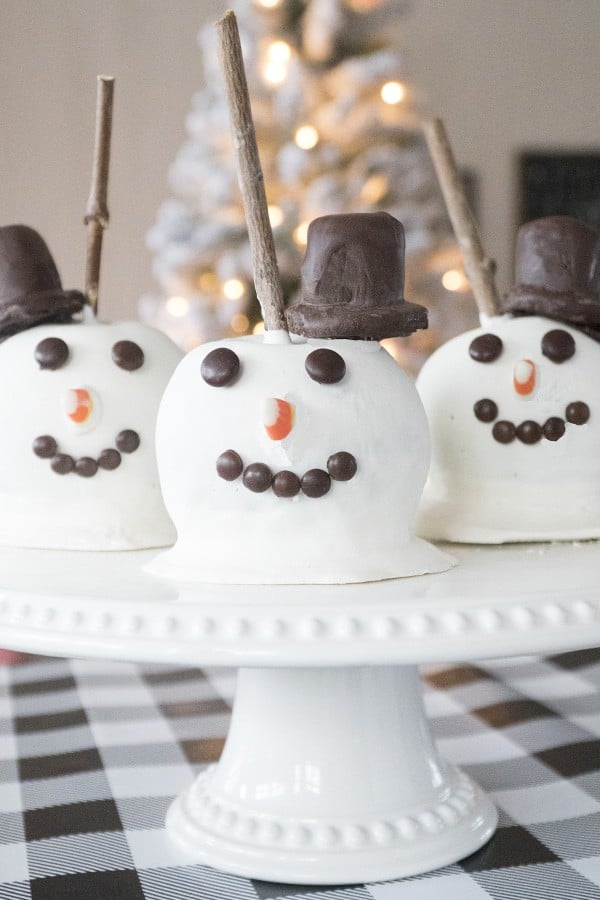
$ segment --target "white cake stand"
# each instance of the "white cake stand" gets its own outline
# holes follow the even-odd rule
[[[240,668],[232,721],[222,758],[175,801],[167,817],[169,834],[192,858],[233,873],[281,882],[335,884],[393,879],[443,866],[472,853],[493,835],[497,817],[491,802],[464,773],[440,759],[430,736],[420,693],[416,664],[569,650],[600,644],[600,544],[593,543],[451,548],[461,565],[440,575],[347,586],[224,586],[179,584],[155,579],[141,569],[154,553],[96,554],[22,550],[0,550],[0,644],[17,649],[53,654],[201,665],[226,665]]]

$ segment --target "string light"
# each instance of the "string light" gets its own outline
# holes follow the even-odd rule
[[[262,70],[263,77],[266,83],[273,86],[278,86],[284,82],[288,73],[288,68],[292,55],[292,51],[289,44],[282,40],[278,40],[270,43],[266,49],[265,60]]]
[[[271,63],[272,62],[286,63],[290,61],[291,57],[291,48],[289,44],[282,40],[275,40],[269,46],[267,52],[267,57]]]
[[[305,247],[307,243],[307,238],[309,223],[305,222],[298,225],[293,233],[293,237],[297,245],[301,247]]]
[[[281,0],[258,0],[258,5],[264,7],[262,8],[271,9],[275,8],[280,4]]]
[[[190,309],[190,303],[188,299],[182,296],[172,296],[166,300],[166,308],[168,313],[175,318],[181,318],[187,315]]]
[[[382,5],[382,0],[348,0],[348,6],[357,13],[366,13],[374,10]]]
[[[253,334],[263,334],[265,330],[264,325],[264,321],[261,320],[254,325],[253,330]]]
[[[268,205],[268,214],[270,223],[272,228],[276,228],[283,223],[284,219],[284,215],[282,210],[279,206],[275,205]]]
[[[226,298],[230,300],[237,300],[242,298],[245,292],[245,286],[244,282],[237,278],[232,278],[225,281],[223,285],[223,292]]]
[[[389,105],[395,105],[403,101],[406,95],[406,88],[402,83],[395,81],[391,81],[384,84],[381,89],[380,95],[383,102]]]
[[[198,286],[201,291],[208,294],[214,293],[218,290],[220,282],[215,273],[211,271],[208,271],[201,274],[198,279]]]
[[[298,147],[307,150],[314,148],[319,140],[319,133],[312,125],[303,125],[298,128],[295,133],[295,141]]]
[[[238,334],[243,334],[248,330],[249,324],[249,320],[247,316],[242,313],[238,313],[232,317],[231,322],[231,327],[234,332]]]
[[[281,84],[285,81],[287,74],[287,68],[278,63],[271,63],[267,62],[263,68],[263,77],[266,83],[272,86],[277,86]]]
[[[371,204],[377,204],[388,193],[389,185],[387,178],[383,175],[379,174],[374,174],[365,183],[361,191],[361,199],[365,202]]]
[[[469,290],[469,282],[464,273],[459,270],[452,269],[447,271],[446,271],[442,277],[442,284],[445,289],[452,292],[465,292]]]

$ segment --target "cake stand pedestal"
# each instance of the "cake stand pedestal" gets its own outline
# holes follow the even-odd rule
[[[0,643],[15,649],[54,654],[202,665],[231,665],[240,669],[231,727],[222,758],[174,802],[168,815],[168,833],[192,858],[233,873],[281,882],[335,884],[387,880],[430,870],[471,854],[492,836],[497,818],[491,802],[465,774],[441,760],[431,739],[420,694],[416,664],[563,651],[600,644],[599,547],[598,543],[452,548],[461,565],[438,575],[358,585],[330,586],[239,586],[179,584],[154,578],[142,569],[154,553],[92,554],[18,550],[0,550]]]
[[[189,791],[175,801],[168,814],[167,825],[172,837],[192,856],[224,870],[275,881],[338,884],[389,879],[435,868],[470,854],[493,835],[497,813],[489,800],[465,774],[441,761],[435,749],[425,719],[417,667],[378,667],[294,669],[241,669],[230,730],[220,763],[199,777]]]

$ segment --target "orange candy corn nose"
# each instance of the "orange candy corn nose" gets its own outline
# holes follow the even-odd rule
[[[65,410],[69,418],[75,423],[80,424],[86,422],[92,412],[93,407],[92,398],[88,390],[80,388],[78,389],[72,389],[67,391],[65,397]]]
[[[532,393],[535,387],[536,381],[536,366],[530,359],[522,359],[515,366],[513,378],[513,383],[516,393],[522,396],[526,396]]]
[[[276,398],[268,398],[264,405],[263,418],[263,423],[266,431],[270,439],[277,441],[283,440],[291,431],[294,423],[294,409],[293,405],[284,400]]]

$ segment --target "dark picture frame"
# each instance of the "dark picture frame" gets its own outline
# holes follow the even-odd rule
[[[530,150],[521,152],[518,159],[519,200],[518,205],[518,224],[549,215],[570,215],[582,220],[595,227],[600,227],[600,150],[558,151]]]

